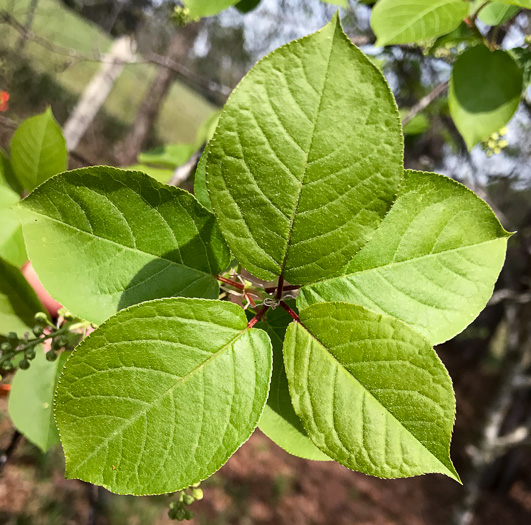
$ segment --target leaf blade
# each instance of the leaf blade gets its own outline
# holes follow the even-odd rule
[[[103,486],[116,493],[151,494],[173,492],[204,479],[220,468],[253,431],[257,424],[267,399],[271,370],[271,346],[266,334],[262,330],[247,329],[247,321],[241,308],[231,303],[198,299],[172,298],[142,303],[116,314],[76,348],[64,369],[56,392],[55,413],[67,463],[67,478],[77,477]],[[123,449],[122,440],[130,445]],[[200,405],[201,417],[196,414]]]
[[[314,303],[339,300],[362,305],[376,312],[386,314],[401,320],[423,335],[433,344],[439,344],[453,337],[474,320],[487,303],[504,262],[508,235],[486,203],[461,184],[441,175],[410,171],[406,171],[405,181],[395,205],[374,237],[350,264],[345,276],[302,288],[297,302],[300,309]]]
[[[449,448],[455,413],[455,403],[450,377],[428,342],[399,321],[370,312],[362,307],[345,303],[320,303],[301,311],[301,323],[292,323],[288,329],[284,348],[285,364],[294,408],[302,420],[308,433],[316,445],[332,458],[351,469],[386,478],[405,477],[432,472],[441,473],[460,481],[449,457]]]
[[[403,174],[403,140],[397,107],[391,93],[380,71],[353,45],[342,31],[337,15],[321,31],[280,48],[257,64],[232,94],[223,112],[209,150],[206,179],[211,201],[222,231],[233,253],[252,274],[269,280],[282,273],[290,283],[301,284],[316,281],[338,272],[370,237],[392,203]]]
[[[380,0],[372,10],[371,19],[371,25],[377,37],[376,46],[383,46],[393,44],[416,43],[449,33],[456,28],[468,14],[469,5],[461,0]]]
[[[118,310],[143,301],[168,296],[193,296],[217,298],[219,287],[214,276],[228,265],[230,255],[212,214],[206,210],[186,191],[159,183],[145,174],[106,167],[94,167],[69,172],[55,177],[37,189],[20,204],[23,229],[29,254],[37,274],[51,295],[80,317],[98,324]]]
[[[28,191],[32,190],[50,177],[66,170],[68,157],[65,140],[60,127],[56,121],[50,108],[42,114],[28,119],[16,130],[11,143],[11,157],[13,168],[18,179]]]
[[[453,67],[449,87],[449,105],[450,113],[455,124],[464,139],[469,150],[477,144],[507,124],[517,109],[521,98],[523,85],[523,74],[513,58],[506,52],[501,50],[491,51],[484,45],[479,45],[467,50],[459,56]]]

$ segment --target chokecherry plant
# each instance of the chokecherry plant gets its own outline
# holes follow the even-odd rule
[[[460,481],[448,454],[456,409],[451,379],[433,348],[462,331],[486,305],[505,258],[508,235],[487,204],[462,185],[442,175],[403,169],[403,135],[397,106],[383,75],[343,32],[337,16],[320,31],[275,50],[252,69],[229,98],[196,172],[195,195],[160,183],[142,173],[97,166],[58,174],[40,185],[18,205],[29,257],[48,292],[75,315],[100,326],[70,353],[55,390],[54,414],[66,459],[66,476],[98,484],[116,493],[141,495],[173,492],[196,484],[218,470],[258,427],[291,454],[314,460],[334,460],[349,468],[386,479],[438,472]],[[245,307],[227,299],[231,290]]]

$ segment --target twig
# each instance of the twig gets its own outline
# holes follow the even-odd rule
[[[416,116],[425,109],[445,91],[448,87],[449,82],[446,81],[439,84],[429,93],[425,96],[416,104],[412,107],[408,113],[402,120],[402,125],[404,126],[412,120]]]
[[[172,179],[168,183],[169,185],[176,186],[180,186],[183,182],[187,180],[195,170],[200,159],[203,148],[200,148],[197,152],[193,154],[191,158],[183,165],[176,168],[173,175]]]
[[[299,317],[285,302],[281,301],[280,304],[280,305],[295,321],[300,322]]]
[[[245,285],[231,280],[221,276],[217,275],[216,278],[218,280],[241,290],[245,290]]]
[[[470,525],[474,517],[475,510],[481,493],[482,482],[489,466],[498,456],[506,450],[498,445],[505,438],[500,438],[502,427],[511,406],[518,379],[524,375],[531,351],[531,341],[528,337],[524,342],[519,341],[520,335],[518,328],[517,308],[514,303],[507,305],[506,310],[509,338],[507,345],[507,358],[498,389],[488,410],[486,420],[481,439],[478,445],[470,448],[472,459],[471,469],[464,483],[465,491],[462,500],[455,511],[453,521],[454,525]]]
[[[18,445],[22,439],[22,434],[16,430],[15,430],[13,434],[9,444],[5,451],[0,455],[0,473],[2,472],[5,466],[15,451]]]
[[[249,321],[247,326],[249,330],[251,328],[260,321],[269,308],[269,306],[265,304],[263,304],[263,305],[255,317],[254,317]]]

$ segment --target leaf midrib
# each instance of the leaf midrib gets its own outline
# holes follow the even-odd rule
[[[128,419],[125,423],[118,428],[89,454],[69,473],[73,475],[106,445],[117,435],[133,424],[161,401],[167,395],[172,392],[180,385],[219,356],[223,351],[230,347],[246,332],[250,330],[247,326],[227,343],[183,377],[178,378],[173,385],[168,388],[151,403],[149,403],[132,418]]]
[[[310,288],[325,283],[333,281],[339,281],[343,279],[349,279],[366,273],[403,265],[421,260],[427,259],[440,256],[474,247],[507,239],[504,237],[498,237],[488,241],[484,241],[470,244],[456,248],[445,250],[416,257],[397,262],[392,262],[378,266],[376,266],[329,279],[324,280],[308,286]]]
[[[315,133],[321,110],[324,97],[324,92],[328,79],[332,54],[337,33],[338,33],[336,26],[331,40],[330,49],[324,78],[315,115],[315,119],[313,123],[313,128],[311,132],[311,140],[306,155],[305,163],[299,187],[295,205],[288,232],[286,243],[286,249],[283,260],[281,264],[280,273],[281,277],[284,273],[290,248],[290,244],[295,221],[297,214],[304,185],[304,180],[306,176],[308,168],[310,164],[308,160],[313,147],[313,143],[315,138]]]
[[[452,473],[453,478],[453,472],[430,450],[408,429],[397,418],[367,387],[361,383],[359,379],[349,372],[343,365],[321,341],[313,334],[310,331],[302,322],[296,323],[301,326],[309,335],[313,339],[321,346],[326,353],[328,355],[336,362],[340,370],[359,385],[363,391],[370,395],[399,425],[406,432],[428,452],[433,457],[441,464],[446,471]]]
[[[119,247],[131,252],[158,258],[158,259],[166,261],[172,264],[213,278],[213,275],[202,270],[188,266],[182,263],[177,262],[166,257],[121,244],[111,239],[99,236],[76,227],[72,225],[49,216],[35,211],[31,209],[25,209],[25,211],[41,217],[88,236]]]

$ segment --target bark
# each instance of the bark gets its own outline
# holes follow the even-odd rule
[[[152,130],[164,101],[176,77],[176,72],[168,67],[160,66],[154,80],[147,90],[132,127],[118,148],[118,160],[123,165],[129,165],[135,162],[138,155],[144,147]],[[183,28],[179,28],[171,40],[166,56],[169,62],[180,63],[185,56],[198,33],[200,27],[200,23],[193,23]]]
[[[134,44],[130,37],[121,37],[114,42],[99,71],[92,79],[85,89],[73,112],[65,125],[64,130],[68,150],[73,151],[93,121],[108,97],[115,83],[121,74],[125,64],[131,61],[134,57]]]

